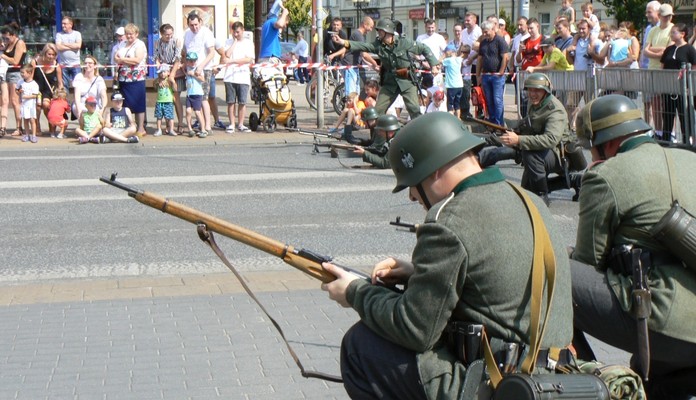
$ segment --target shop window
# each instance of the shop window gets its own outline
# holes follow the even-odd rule
[[[551,18],[550,13],[539,13],[539,18],[538,18],[540,25],[540,33],[543,35],[549,35],[553,32],[554,28],[551,23]]]

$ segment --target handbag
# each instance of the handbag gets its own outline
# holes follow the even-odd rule
[[[494,359],[492,350],[484,332],[483,345],[486,368],[490,377],[490,383],[494,390],[493,400],[511,399],[524,400],[581,399],[610,400],[607,385],[595,374],[569,373],[534,374],[535,364],[539,355],[541,344],[550,314],[551,304],[555,288],[556,268],[556,261],[549,235],[538,210],[524,190],[510,183],[513,188],[523,201],[531,218],[534,241],[534,249],[532,269],[530,324],[530,346],[518,372],[509,374],[503,377]],[[544,282],[547,288],[546,310],[543,324],[540,320],[543,300]],[[550,349],[549,354],[553,353],[555,349]]]
[[[78,106],[76,102],[73,102],[71,105],[71,115],[70,117],[71,121],[74,121],[78,119],[78,118],[75,112]],[[95,77],[87,91],[85,92],[86,94],[89,93],[89,92],[94,85],[98,77]]]

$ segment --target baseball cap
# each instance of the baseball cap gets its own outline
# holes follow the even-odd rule
[[[114,101],[122,101],[124,100],[124,96],[119,92],[114,92],[111,97],[111,100]]]
[[[125,31],[124,27],[118,27],[115,32],[116,35],[120,36],[125,35]]]
[[[439,101],[444,99],[444,92],[441,90],[437,90],[433,95],[433,99]]]
[[[666,4],[662,4],[659,8],[659,15],[662,16],[670,16],[675,14],[673,14],[673,10],[672,5],[664,3]]]
[[[541,43],[540,46],[546,46],[555,45],[553,38],[549,37],[545,38],[544,38]]]
[[[198,54],[194,52],[187,52],[186,56],[186,60],[194,61],[198,60]]]
[[[445,51],[456,51],[456,46],[453,44],[448,44],[445,49]]]
[[[504,19],[500,18],[499,19],[498,21],[499,25],[504,25],[504,26],[506,25],[506,21]]]
[[[96,105],[97,103],[97,101],[95,97],[93,96],[88,96],[86,99],[85,104],[92,104]]]

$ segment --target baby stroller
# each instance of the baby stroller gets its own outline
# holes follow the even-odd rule
[[[253,112],[249,114],[249,128],[253,131],[257,131],[261,126],[266,132],[271,133],[275,131],[278,124],[283,124],[289,128],[297,128],[297,116],[296,111],[286,79],[286,77],[281,67],[270,66],[272,67],[263,67],[254,71],[252,78],[252,100],[259,104],[259,113]]]

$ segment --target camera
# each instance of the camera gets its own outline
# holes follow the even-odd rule
[[[569,51],[568,53],[571,57],[575,57],[576,53],[573,49],[572,51]]]

